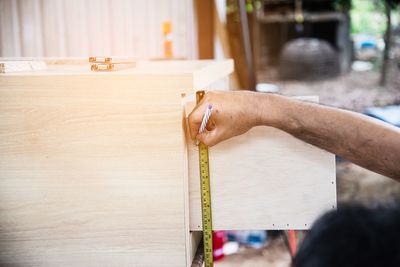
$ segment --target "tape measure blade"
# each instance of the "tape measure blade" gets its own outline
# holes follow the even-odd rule
[[[201,206],[202,214],[203,234],[204,256],[205,267],[213,267],[213,251],[212,228],[212,223],[211,200],[210,180],[209,163],[209,157],[208,148],[205,144],[201,143],[199,145],[199,158],[200,180],[200,186]],[[202,99],[205,93],[204,91],[200,91],[196,93],[196,102],[199,103]]]
[[[213,253],[212,230],[211,203],[210,180],[208,158],[208,148],[205,144],[201,143],[199,145],[200,175],[200,180],[201,208],[203,228],[204,261],[206,267],[213,267]]]

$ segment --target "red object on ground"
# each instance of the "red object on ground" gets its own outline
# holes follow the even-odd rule
[[[290,248],[292,256],[295,256],[297,250],[296,243],[296,237],[295,230],[289,230],[289,240]]]
[[[223,258],[224,257],[223,248],[224,243],[225,235],[224,231],[213,231],[213,257],[214,261],[217,261]]]

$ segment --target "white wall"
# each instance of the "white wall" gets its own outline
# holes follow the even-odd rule
[[[173,31],[174,56],[179,57],[192,58],[196,57],[193,7],[192,0],[0,0],[0,56],[6,57],[17,56],[23,56],[36,57],[47,56],[51,57],[101,55],[130,56],[141,58],[147,58],[162,57],[163,51],[162,22],[169,19],[172,23]]]

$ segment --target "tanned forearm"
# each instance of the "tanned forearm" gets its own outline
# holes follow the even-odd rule
[[[282,96],[242,91],[234,92],[208,92],[201,101],[189,115],[189,124],[191,136],[207,145],[211,146],[230,138],[244,133],[254,126],[263,125],[275,127],[287,132],[297,138],[338,155],[370,170],[382,174],[400,181],[400,129],[372,118],[352,112],[297,100]],[[198,134],[205,108],[209,105],[213,105],[213,113],[207,126],[207,131]]]
[[[338,155],[359,165],[375,172],[382,174],[400,181],[400,130],[390,125],[364,115],[353,112],[300,101],[276,95],[269,95],[264,97],[259,98],[259,104],[258,123],[278,128],[306,142]],[[268,113],[264,111],[263,107],[268,107]]]

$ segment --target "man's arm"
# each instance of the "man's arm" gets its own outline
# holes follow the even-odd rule
[[[352,112],[288,98],[283,96],[242,91],[235,92],[208,92],[200,103],[189,116],[189,124],[191,136],[211,146],[229,138],[244,133],[254,126],[263,125],[278,128],[306,142],[338,155],[372,171],[382,174],[400,181],[400,129],[364,115]],[[208,131],[198,134],[198,130],[206,107],[209,103],[213,106],[213,112],[207,127]]]

